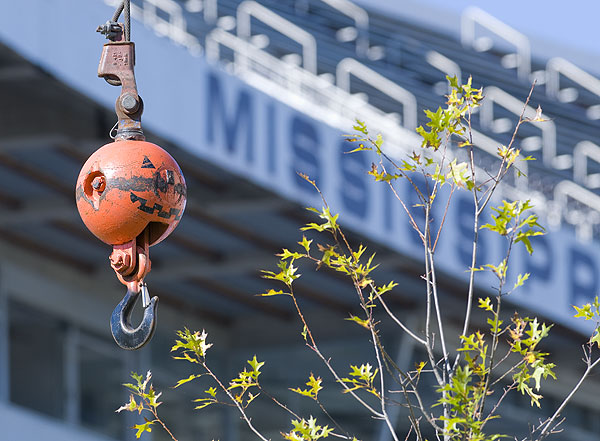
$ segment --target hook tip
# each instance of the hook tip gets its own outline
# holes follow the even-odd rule
[[[154,296],[144,310],[143,318],[140,324],[134,329],[130,323],[130,318],[133,308],[140,293],[128,290],[124,298],[117,306],[114,310],[111,317],[111,332],[117,345],[126,350],[135,350],[141,348],[150,341],[155,331],[158,297]]]

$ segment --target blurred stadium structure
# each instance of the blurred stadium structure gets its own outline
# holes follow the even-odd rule
[[[105,260],[110,250],[86,232],[74,208],[73,188],[80,166],[90,153],[108,141],[116,92],[94,77],[102,41],[92,30],[113,13],[117,0],[0,0],[0,424],[6,441],[132,439],[133,417],[113,414],[127,396],[120,386],[132,370],[152,369],[157,387],[166,388],[188,374],[186,367],[169,360],[168,349],[178,327],[206,328],[216,344],[213,355],[218,370],[232,376],[254,354],[266,361],[264,384],[308,415],[318,411],[286,390],[321,368],[301,346],[293,313],[286,301],[266,301],[254,295],[272,287],[259,278],[258,271],[275,266],[273,254],[299,240],[298,227],[311,218],[302,207],[320,205],[319,197],[296,176],[298,170],[314,177],[354,238],[379,253],[379,279],[401,282],[392,300],[400,316],[416,316],[423,307],[418,245],[386,190],[368,181],[368,156],[346,155],[341,134],[349,131],[355,118],[366,121],[372,132],[382,132],[390,154],[402,157],[420,143],[413,129],[424,122],[422,109],[440,106],[448,89],[443,76],[473,77],[476,85],[484,85],[486,98],[474,122],[475,145],[481,150],[479,168],[484,170],[499,144],[507,142],[534,79],[538,82],[525,116],[533,116],[539,103],[550,122],[525,126],[519,134],[519,145],[538,160],[523,166],[528,178],[506,180],[500,191],[503,198],[531,198],[550,231],[538,244],[532,260],[516,255],[517,268],[535,273],[527,289],[513,301],[556,323],[551,351],[562,368],[539,412],[517,397],[507,404],[501,426],[527,432],[527,422],[549,413],[579,372],[579,346],[587,329],[571,319],[571,304],[583,302],[599,292],[600,168],[600,80],[564,59],[536,60],[525,37],[477,8],[465,10],[458,38],[340,0],[133,0],[133,39],[136,43],[138,83],[147,108],[143,124],[149,139],[165,147],[178,159],[188,181],[189,205],[177,232],[152,250],[153,270],[148,279],[151,294],[160,296],[159,328],[151,346],[137,353],[120,352],[109,338],[108,317],[123,293]],[[340,369],[368,357],[368,343],[353,325],[341,319],[354,309],[350,286],[334,274],[306,268],[297,288],[322,343]],[[164,417],[182,440],[219,439],[226,441],[253,439],[231,409],[210,409],[194,414],[191,387],[186,391],[165,391]],[[469,199],[459,196],[445,228],[450,230],[438,257],[446,276],[440,281],[450,328],[458,329],[463,305],[465,253],[460,244],[471,237],[467,218]],[[559,440],[600,440],[600,382],[593,378],[577,396]],[[324,400],[335,418],[364,440],[388,440],[383,429],[337,393],[334,383],[326,379]],[[254,422],[275,438],[286,426],[285,418],[266,404],[257,402]],[[383,339],[406,367],[419,357],[418,349],[389,329]],[[500,243],[490,238],[482,247],[481,261],[494,261]],[[407,424],[401,409],[394,410],[398,426]],[[480,288],[484,294],[490,284],[482,278]],[[154,440],[167,439],[154,431]]]

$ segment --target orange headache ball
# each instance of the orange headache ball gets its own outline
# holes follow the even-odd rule
[[[176,161],[162,148],[146,141],[128,140],[118,140],[102,147],[92,154],[83,166],[78,178],[76,189],[76,201],[81,218],[89,230],[102,241],[111,245],[119,245],[133,240],[149,225],[150,245],[154,245],[168,236],[178,224],[186,205],[186,184],[182,173]]]

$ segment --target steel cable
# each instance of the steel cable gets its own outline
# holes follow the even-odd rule
[[[130,38],[131,21],[130,14],[130,0],[123,0],[116,10],[112,18],[111,22],[117,22],[122,13],[124,14],[124,23],[125,41],[131,41]]]

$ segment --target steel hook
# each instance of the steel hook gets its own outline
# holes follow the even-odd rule
[[[135,350],[140,348],[150,341],[155,330],[156,322],[156,313],[158,297],[154,297],[144,304],[144,314],[141,323],[134,329],[130,322],[130,318],[138,297],[144,290],[143,296],[147,295],[147,290],[145,286],[140,284],[141,288],[136,291],[129,286],[126,295],[113,311],[111,318],[111,332],[116,343],[122,348],[128,350]]]

